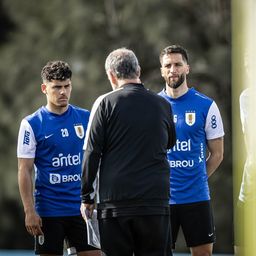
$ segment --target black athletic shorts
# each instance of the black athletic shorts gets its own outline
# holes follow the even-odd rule
[[[171,250],[170,225],[170,219],[169,215],[141,215],[139,216],[124,216],[99,219],[99,228],[101,239],[101,249],[104,255],[119,256],[131,256],[135,255],[144,256],[171,256],[172,254]]]
[[[180,204],[170,205],[171,226],[172,234],[172,246],[174,250],[180,226],[181,227],[188,247],[193,247],[201,245],[215,242],[215,229],[213,219],[213,215],[211,207],[210,201],[204,201],[200,202],[186,204]]]
[[[63,255],[63,250],[64,240],[67,241],[69,247],[75,247],[77,252],[92,250],[97,249],[87,244],[87,235],[86,224],[82,217],[83,216],[71,216],[69,217],[42,217],[42,230],[45,236],[35,236],[35,254],[52,254]]]

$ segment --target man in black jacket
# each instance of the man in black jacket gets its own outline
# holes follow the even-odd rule
[[[169,209],[169,183],[170,172],[166,154],[167,150],[174,146],[175,140],[175,130],[170,106],[166,100],[156,94],[145,89],[140,79],[140,67],[134,52],[125,48],[120,48],[110,53],[105,62],[105,67],[108,78],[113,88],[112,92],[102,95],[95,101],[91,113],[84,145],[84,158],[82,180],[82,197],[81,211],[84,216],[86,211],[92,214],[95,198],[97,198],[97,203],[101,248],[106,256],[167,256],[171,255]],[[98,182],[97,191],[95,188]]]

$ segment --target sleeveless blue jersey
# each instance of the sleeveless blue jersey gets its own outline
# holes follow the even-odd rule
[[[172,149],[168,151],[168,158],[170,166],[170,186],[171,190],[170,197],[170,204],[180,204],[197,202],[201,201],[210,200],[210,196],[208,184],[208,179],[206,167],[206,146],[207,140],[214,139],[224,136],[222,120],[216,102],[192,88],[185,94],[178,98],[170,98],[163,89],[159,94],[163,97],[171,104],[176,130],[176,144]]]
[[[80,215],[80,207],[81,201],[80,197],[81,181],[81,169],[83,153],[83,146],[85,133],[89,119],[89,111],[70,105],[65,113],[60,115],[49,112],[46,107],[42,107],[36,112],[22,120],[19,134],[17,154],[19,158],[34,158],[35,174],[35,204],[36,210],[40,216],[71,216]]]

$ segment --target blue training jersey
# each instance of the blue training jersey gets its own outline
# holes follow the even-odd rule
[[[215,139],[224,136],[223,125],[219,110],[216,104],[213,100],[197,91],[193,88],[190,88],[186,93],[178,98],[172,98],[166,94],[165,90],[162,90],[159,94],[167,100],[171,104],[176,130],[176,144],[172,149],[168,151],[168,158],[170,166],[170,186],[171,190],[170,195],[170,204],[180,204],[197,202],[201,201],[210,200],[210,196],[208,182],[208,177],[206,167],[206,158],[207,140]]]
[[[49,112],[46,107],[42,107],[32,114],[23,119],[21,123],[18,140],[17,154],[18,158],[34,158],[35,176],[35,204],[36,210],[40,216],[46,217],[53,216],[73,216],[80,215],[80,208],[81,200],[80,196],[81,182],[81,169],[83,153],[83,146],[85,134],[89,119],[89,111],[70,105],[67,111],[60,115]]]

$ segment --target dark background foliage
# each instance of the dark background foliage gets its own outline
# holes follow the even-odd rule
[[[89,109],[96,98],[101,94],[111,90],[105,74],[104,63],[107,54],[113,49],[124,46],[133,49],[138,56],[142,70],[142,80],[147,88],[157,92],[163,88],[164,82],[160,75],[158,55],[165,46],[176,43],[185,47],[189,52],[191,72],[188,78],[189,85],[215,99],[222,114],[225,130],[225,159],[217,171],[209,180],[210,185],[216,225],[217,241],[214,247],[215,252],[232,252],[233,244],[233,226],[231,148],[231,70],[230,60],[231,56],[230,37],[230,0],[139,0],[97,0],[91,1],[87,0],[54,0],[34,1],[0,0],[0,80],[1,84],[0,105],[0,159],[1,163],[0,176],[0,248],[25,249],[33,247],[33,240],[26,232],[24,226],[24,216],[18,190],[17,180],[16,142],[20,121],[24,116],[33,112],[40,106],[45,104],[45,97],[40,91],[40,73],[42,66],[50,59],[63,59],[71,65],[73,72],[73,89],[71,103]],[[177,251],[185,251],[184,240],[180,235]]]

